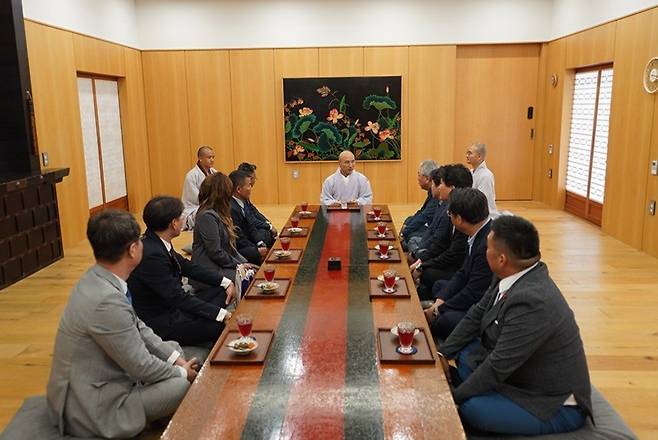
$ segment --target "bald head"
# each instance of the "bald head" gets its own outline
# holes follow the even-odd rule
[[[355,156],[351,151],[345,150],[340,153],[339,158],[339,165],[341,173],[345,176],[349,175],[353,172],[355,165]]]
[[[198,163],[206,172],[213,167],[214,163],[215,155],[214,151],[211,147],[207,146],[201,146],[197,152]]]

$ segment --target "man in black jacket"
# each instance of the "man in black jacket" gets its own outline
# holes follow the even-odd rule
[[[237,235],[236,245],[238,252],[246,258],[248,262],[259,266],[267,253],[267,244],[256,226],[248,204],[252,189],[251,177],[245,171],[235,170],[228,175],[231,180],[233,185],[233,196],[231,202],[231,214]]]
[[[540,435],[571,431],[579,428],[587,417],[592,415],[590,380],[583,345],[573,313],[559,289],[550,278],[546,265],[540,261],[539,238],[537,231],[531,223],[519,217],[503,216],[493,221],[487,240],[487,260],[497,278],[480,301],[470,309],[468,313],[441,347],[441,352],[447,359],[457,359],[458,374],[462,382],[452,391],[464,423],[484,431],[516,435]]]
[[[434,284],[437,280],[449,280],[461,266],[466,256],[467,244],[467,238],[466,234],[454,228],[447,214],[447,206],[450,194],[454,188],[470,188],[472,184],[472,174],[465,166],[459,164],[443,166],[431,173],[431,187],[434,197],[442,203],[437,211],[431,228],[432,234],[426,238],[426,244],[422,245],[413,255],[417,259],[410,266],[415,278],[419,278],[420,282],[418,289],[419,297],[423,300],[431,299],[431,291]]]
[[[147,203],[143,211],[143,219],[147,227],[143,240],[144,249],[141,263],[137,266],[128,279],[128,286],[134,308],[140,318],[162,338],[174,340],[183,345],[193,345],[210,341],[214,342],[224,329],[224,324],[230,317],[230,313],[223,307],[231,302],[233,298],[234,286],[231,280],[223,277],[217,272],[208,270],[193,263],[178,254],[173,248],[171,240],[180,234],[184,224],[183,214],[183,205],[180,199],[167,196],[160,196],[152,199]],[[183,289],[182,276],[199,281],[213,287],[193,295],[189,294]]]
[[[490,226],[490,221],[486,197],[481,191],[471,188],[453,189],[449,196],[448,214],[454,227],[468,236],[467,243],[467,256],[461,267],[448,281],[442,280],[436,281],[432,289],[432,293],[435,300],[434,304],[425,310],[433,334],[441,338],[446,338],[466,314],[471,306],[478,302],[484,294],[492,279],[492,272],[488,265],[486,257],[487,243],[486,239]]]

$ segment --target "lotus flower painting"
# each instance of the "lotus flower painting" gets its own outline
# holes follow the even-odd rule
[[[382,77],[289,78],[283,79],[284,95],[284,108],[285,158],[287,162],[312,161],[335,161],[342,150],[351,150],[358,160],[401,160],[401,76],[396,76]]]

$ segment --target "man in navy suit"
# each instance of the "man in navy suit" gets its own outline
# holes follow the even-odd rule
[[[468,236],[467,243],[467,256],[461,268],[448,280],[437,280],[432,287],[432,294],[435,299],[434,304],[425,310],[433,335],[443,338],[448,337],[470,308],[482,298],[492,279],[492,272],[486,260],[487,240],[491,221],[489,214],[486,197],[481,191],[471,188],[457,188],[451,191],[449,198],[448,214],[454,227]]]
[[[245,199],[245,211],[249,220],[252,220],[257,231],[259,239],[266,243],[267,247],[271,247],[273,245],[278,233],[277,229],[273,225],[257,208],[251,201],[250,199]],[[242,162],[236,170],[245,172],[250,176],[252,189],[254,187],[257,179],[256,174],[257,165],[246,162]]]
[[[248,262],[259,266],[267,253],[267,244],[262,238],[254,221],[250,215],[250,209],[248,205],[252,190],[253,185],[250,175],[244,171],[236,170],[228,174],[233,184],[233,196],[231,202],[231,214],[237,235],[236,245],[238,252],[246,258]]]
[[[168,196],[161,196],[150,199],[143,211],[143,218],[147,228],[142,241],[144,246],[143,259],[127,280],[133,300],[133,306],[139,317],[162,338],[174,340],[183,345],[196,345],[207,342],[215,342],[224,328],[224,324],[230,318],[230,314],[224,307],[231,302],[234,290],[233,282],[219,273],[197,265],[178,254],[174,249],[171,240],[180,234],[184,224],[183,205],[180,199]],[[211,287],[191,295],[184,290],[182,283],[183,276],[196,280]]]
[[[400,229],[400,238],[402,246],[406,251],[408,242],[411,237],[421,237],[427,229],[432,221],[435,212],[439,204],[438,200],[434,198],[431,190],[432,184],[431,173],[439,167],[434,160],[424,160],[419,166],[417,174],[417,180],[421,189],[427,191],[427,196],[421,208],[414,214],[406,218]]]

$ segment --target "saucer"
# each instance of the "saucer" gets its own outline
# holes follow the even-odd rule
[[[255,350],[258,346],[258,342],[251,338],[241,338],[243,337],[230,341],[227,345],[230,351],[240,355],[245,355],[250,353]]]
[[[289,227],[288,230],[291,233],[297,233],[302,232],[303,229],[300,227]]]
[[[257,285],[258,288],[261,289],[262,293],[266,294],[269,293],[276,293],[279,287],[279,284],[275,282],[269,282],[265,281],[267,282],[262,282]]]
[[[298,215],[303,216],[307,216],[312,214],[312,212],[310,211],[300,211],[299,210]]]
[[[398,336],[398,333],[397,324],[390,329],[390,331],[393,335]],[[414,336],[418,335],[420,332],[421,331],[417,328],[416,327],[414,334]]]
[[[273,253],[273,255],[277,258],[285,258],[290,257],[292,253],[291,252],[289,249],[288,251],[282,250],[275,250]]]
[[[404,355],[413,355],[417,353],[418,351],[418,349],[414,346],[411,347],[412,351],[409,353],[405,353],[401,351],[401,346],[397,346],[396,348],[396,352],[399,354]]]

